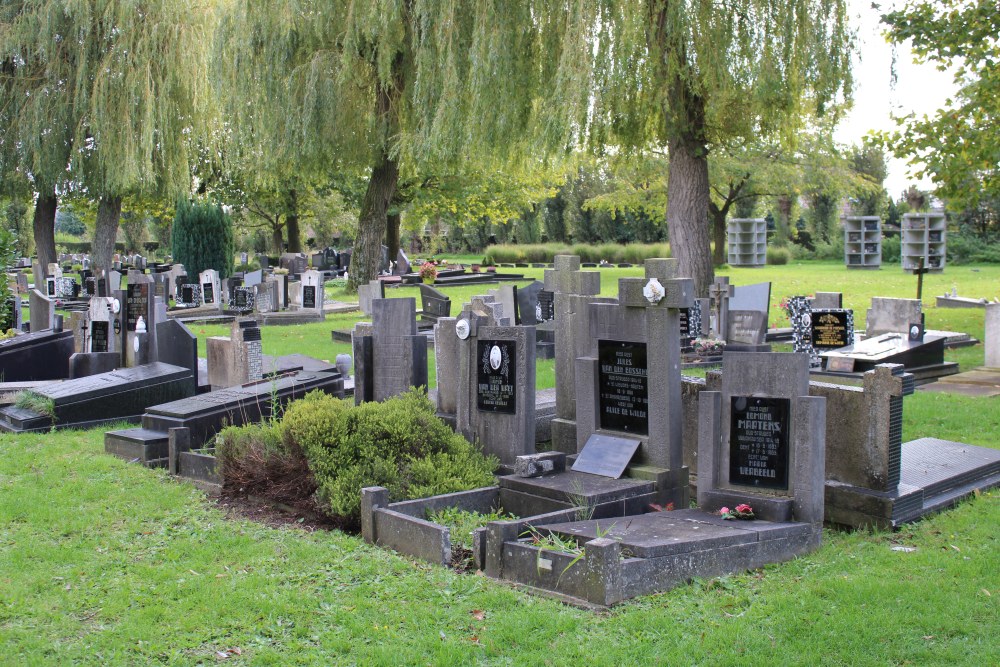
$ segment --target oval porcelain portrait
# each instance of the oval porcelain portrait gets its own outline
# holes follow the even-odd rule
[[[495,344],[491,349],[489,358],[491,367],[495,370],[497,370],[500,368],[502,361],[502,354],[500,348]]]

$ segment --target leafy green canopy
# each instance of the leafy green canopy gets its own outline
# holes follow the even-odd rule
[[[900,129],[882,136],[883,144],[899,158],[909,158],[911,165],[926,165],[915,174],[918,178],[928,175],[937,186],[937,192],[954,210],[975,209],[981,202],[1000,197],[1000,44],[1000,5],[994,0],[936,0],[932,2],[909,0],[902,9],[884,14],[881,19],[887,24],[889,38],[898,43],[911,39],[914,53],[919,57],[936,62],[943,68],[955,68],[955,82],[961,86],[956,96],[932,116],[917,118],[913,115],[897,119]]]

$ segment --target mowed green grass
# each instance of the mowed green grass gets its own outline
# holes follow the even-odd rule
[[[191,486],[103,454],[101,431],[0,437],[0,664],[233,664],[414,665],[659,665],[887,665],[991,665],[1000,663],[997,623],[1000,611],[1000,496],[995,490],[896,533],[825,532],[823,545],[815,554],[753,572],[694,582],[669,592],[628,602],[607,613],[584,611],[525,593],[479,575],[462,575],[367,546],[357,537],[340,533],[271,528],[243,520],[226,520],[219,509]]]
[[[700,581],[598,613],[576,609],[477,575],[461,575],[364,545],[360,538],[338,532],[310,532],[227,519],[214,503],[189,485],[103,454],[103,430],[0,437],[0,664],[106,664],[555,665],[603,664],[808,665],[1000,665],[1000,492],[991,491],[895,533],[825,531],[823,547],[808,556],[753,572]],[[871,295],[913,296],[916,280],[895,267],[867,274],[820,263],[729,272],[736,284],[773,280],[772,325],[780,297],[817,291],[842,291],[862,323]],[[1000,448],[1000,401],[919,392],[904,401],[904,439],[931,436]],[[983,312],[935,309],[932,296],[956,285],[963,296],[989,296],[1000,287],[1000,267],[949,267],[943,276],[929,276],[924,303],[929,327],[983,334]],[[331,344],[330,329],[352,327],[357,315],[337,315],[320,324],[264,328],[264,350],[270,354],[303,353],[330,360],[349,347]],[[947,354],[965,366],[983,363],[982,346]],[[604,294],[614,295],[614,276],[641,275],[641,269],[605,271]],[[538,386],[552,386],[551,362],[540,362]],[[195,327],[200,337],[224,334],[226,327]]]

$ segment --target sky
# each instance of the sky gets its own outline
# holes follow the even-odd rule
[[[855,61],[854,74],[855,81],[854,108],[838,127],[835,136],[838,141],[848,145],[860,143],[865,134],[872,130],[891,130],[896,128],[890,114],[903,115],[914,112],[919,116],[926,114],[932,115],[956,91],[951,72],[939,72],[934,64],[916,64],[907,44],[896,46],[897,66],[897,80],[894,86],[891,81],[892,46],[885,41],[879,21],[879,12],[871,7],[873,0],[849,0],[853,23],[858,29],[858,45],[859,59]],[[920,181],[909,176],[906,161],[889,158],[889,174],[884,186],[894,200],[912,183],[923,189],[932,189],[932,183],[927,179]],[[882,0],[883,11],[901,2]]]

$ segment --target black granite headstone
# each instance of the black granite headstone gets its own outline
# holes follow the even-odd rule
[[[148,312],[150,295],[149,292],[150,283],[128,284],[127,289],[126,320],[126,327],[127,331],[135,331],[137,321],[140,316],[146,318]]]
[[[555,315],[554,306],[554,292],[547,290],[540,290],[538,294],[538,300],[540,312],[540,316],[538,319],[541,321],[548,321],[553,320]]]
[[[811,339],[813,347],[820,349],[832,349],[844,347],[853,344],[853,319],[849,310],[812,310],[811,315]]]
[[[648,434],[648,393],[647,352],[645,343],[601,340],[598,342],[599,360],[598,382],[599,388],[599,412],[601,428],[643,435]]]
[[[784,398],[731,396],[730,448],[730,482],[749,486],[787,490],[788,486],[790,443],[789,438],[790,399]]]
[[[477,340],[477,406],[480,411],[512,414],[516,413],[516,399],[517,395],[516,376],[516,342],[512,340]]]
[[[93,321],[91,324],[91,352],[109,352],[110,323],[106,321]]]
[[[307,286],[303,286],[303,308],[308,309],[316,309],[316,286],[309,285]]]
[[[202,285],[203,300],[205,304],[214,304],[215,302],[214,284],[210,282],[207,282]]]

